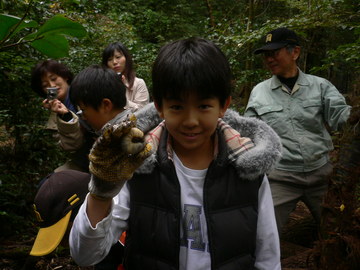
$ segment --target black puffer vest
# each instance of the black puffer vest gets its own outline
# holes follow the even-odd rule
[[[135,174],[133,179],[128,182],[131,200],[130,207],[129,228],[127,232],[125,259],[125,269],[130,270],[138,269],[145,270],[162,270],[179,269],[180,231],[181,208],[180,199],[180,187],[172,161],[168,159],[166,150],[167,132],[163,132],[157,154],[157,164],[150,174]],[[224,140],[220,137],[219,144],[219,154],[209,167],[204,186],[204,207],[207,224],[212,269],[231,270],[254,269],[258,210],[258,191],[263,179],[263,174],[254,180],[240,179],[235,168],[227,159],[228,155]]]

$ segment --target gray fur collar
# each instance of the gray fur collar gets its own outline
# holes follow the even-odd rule
[[[228,109],[223,119],[229,125],[240,133],[244,137],[249,137],[254,142],[255,146],[243,154],[239,156],[235,163],[239,177],[250,179],[256,179],[258,176],[268,172],[273,168],[281,156],[282,148],[280,139],[273,129],[264,122],[255,118],[250,118],[241,116],[235,111],[231,109]],[[158,114],[153,103],[150,103],[134,114],[137,116],[137,126],[145,133],[156,127],[162,120],[158,115]],[[153,169],[156,163],[156,153],[153,153],[136,172],[139,173],[150,173]]]

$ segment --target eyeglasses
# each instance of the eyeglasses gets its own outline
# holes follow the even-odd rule
[[[280,48],[275,50],[270,50],[264,51],[264,57],[273,57],[273,58],[278,56],[281,49],[282,49],[284,48]]]

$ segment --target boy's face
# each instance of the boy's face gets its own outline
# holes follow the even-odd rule
[[[79,106],[82,111],[81,117],[96,131],[100,130],[106,123],[110,120],[108,115],[104,109],[104,107],[102,104],[98,109],[94,109],[93,107],[86,105],[81,102],[79,102]]]
[[[198,151],[208,152],[213,147],[212,136],[216,130],[218,119],[224,116],[225,112],[229,105],[231,98],[228,98],[223,107],[221,106],[218,98],[213,98],[201,99],[194,95],[190,95],[183,100],[179,100],[163,99],[162,107],[158,109],[160,115],[165,121],[168,132],[170,133],[173,139],[173,147],[176,153],[190,155],[193,153],[199,153]]]

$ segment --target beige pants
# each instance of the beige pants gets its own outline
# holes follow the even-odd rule
[[[301,201],[307,206],[318,224],[320,223],[321,213],[321,205],[328,186],[328,176],[331,174],[333,167],[330,162],[311,172],[300,173],[302,172],[293,172],[277,170],[273,170],[268,176],[270,184],[274,206],[276,219],[279,235],[281,234],[283,226],[287,223],[290,213],[295,209],[298,202]]]

